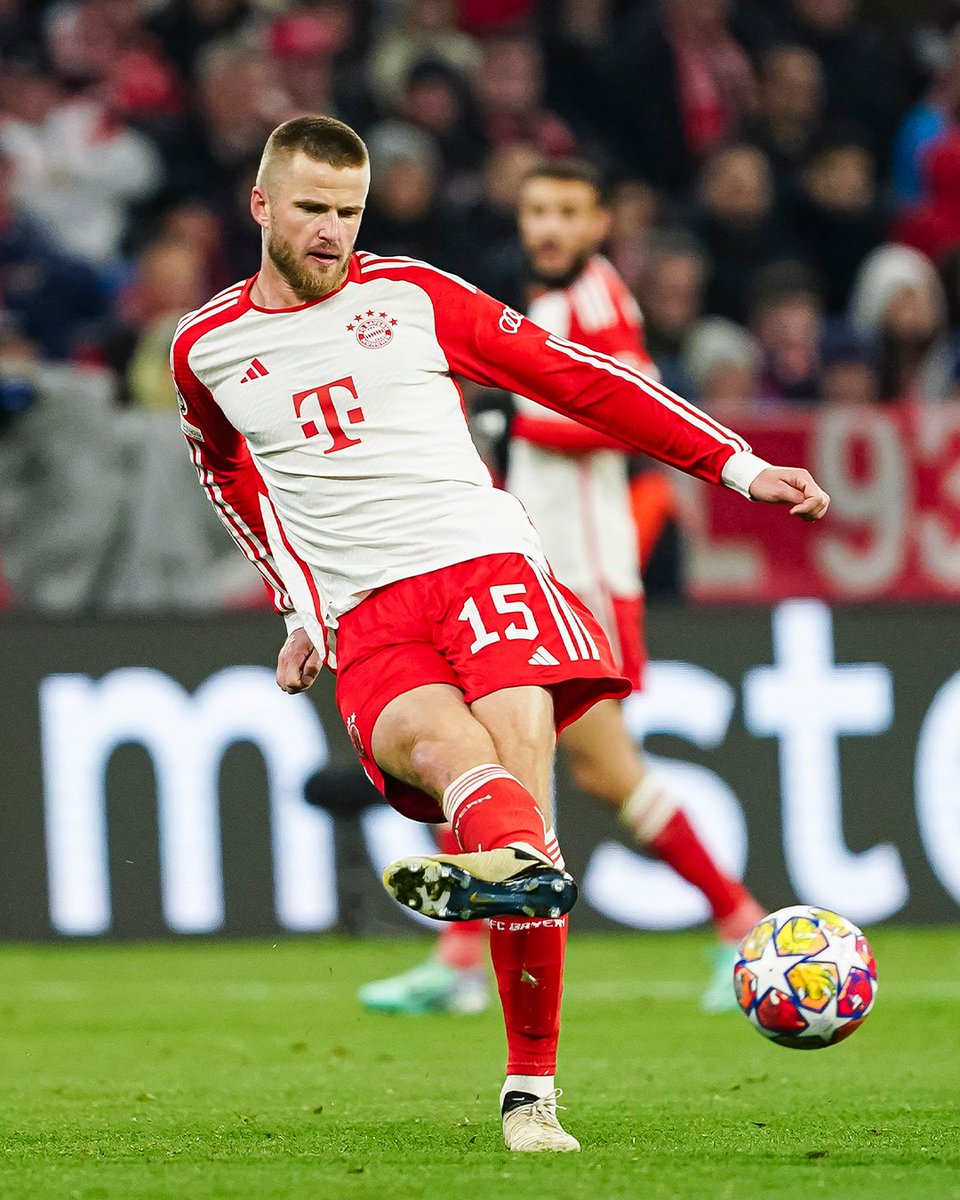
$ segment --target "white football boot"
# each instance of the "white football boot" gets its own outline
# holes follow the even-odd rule
[[[543,1098],[522,1092],[510,1091],[504,1097],[502,1107],[502,1124],[504,1141],[508,1150],[519,1152],[570,1152],[581,1151],[580,1143],[563,1129],[557,1117],[557,1102],[562,1094],[562,1089],[555,1089]]]

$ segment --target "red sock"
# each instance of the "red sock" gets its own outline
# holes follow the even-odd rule
[[[465,851],[491,850],[516,843],[528,846],[537,853],[549,858],[544,816],[535,799],[511,774],[498,764],[483,764],[466,772],[449,785],[443,796],[443,810],[452,826],[455,838]]]
[[[482,920],[443,923],[440,933],[437,956],[442,963],[459,970],[480,970],[485,966],[487,935],[487,923]],[[435,833],[439,852],[446,854],[460,854],[462,849],[449,825],[441,825]]]
[[[702,843],[682,810],[676,810],[659,832],[646,843],[657,855],[684,879],[702,891],[710,905],[714,920],[721,921],[733,913],[748,894],[741,884],[722,873]]]
[[[557,1047],[559,1037],[564,958],[567,938],[567,916],[535,920],[499,917],[490,919],[490,939],[491,955],[504,1014],[508,1054],[506,1070],[507,1075],[552,1075],[556,1073]]]

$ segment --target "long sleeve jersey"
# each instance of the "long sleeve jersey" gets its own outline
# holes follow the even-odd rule
[[[321,299],[278,311],[262,308],[251,300],[252,279],[227,289],[180,322],[171,353],[183,427],[202,485],[234,539],[265,576],[279,611],[308,613],[327,628],[377,587],[482,555],[512,551],[542,559],[539,541],[519,501],[495,487],[470,438],[455,374],[527,396],[694,475],[747,492],[758,462],[736,434],[630,366],[547,332],[466,282],[421,262],[359,252],[352,256],[344,284]]]

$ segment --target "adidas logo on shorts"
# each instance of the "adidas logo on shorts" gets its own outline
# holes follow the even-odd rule
[[[543,646],[538,646],[528,661],[530,665],[552,666],[559,665],[559,661]]]

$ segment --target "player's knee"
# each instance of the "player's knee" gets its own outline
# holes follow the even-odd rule
[[[469,744],[471,740],[462,737],[452,738],[444,733],[429,731],[415,735],[408,749],[408,759],[411,770],[423,787],[437,795],[442,795],[447,786],[467,768],[485,762],[496,761],[492,745],[487,739],[473,739],[477,744]]]

